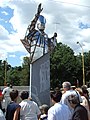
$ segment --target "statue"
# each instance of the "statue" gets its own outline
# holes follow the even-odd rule
[[[41,2],[38,6],[37,13],[36,13],[34,18],[31,22],[31,23],[28,27],[26,32],[25,37],[24,39],[21,39],[22,44],[23,44],[26,49],[31,55],[31,59],[33,59],[33,56],[37,46],[38,47],[39,47],[43,49],[43,56],[46,52],[47,53],[53,50],[55,47],[57,43],[57,38],[56,40],[57,34],[58,33],[54,33],[54,36],[52,38],[48,38],[48,35],[44,32],[45,28],[46,20],[44,16],[40,15],[41,11],[42,13],[43,8],[41,8]],[[37,29],[35,28],[36,26],[37,23]],[[33,50],[31,49],[33,46]]]

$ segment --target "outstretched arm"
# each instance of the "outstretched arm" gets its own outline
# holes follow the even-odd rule
[[[34,28],[35,30],[35,26],[41,12],[42,12],[43,8],[41,8],[41,2],[38,6],[37,12],[34,19],[32,21],[30,25],[28,26],[29,32],[33,30]]]

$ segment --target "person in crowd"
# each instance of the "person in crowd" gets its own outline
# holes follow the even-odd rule
[[[4,95],[2,94],[2,90],[0,90],[0,108],[3,112],[4,114],[5,112],[5,106],[4,99]]]
[[[0,90],[0,109],[2,109],[2,103],[1,103],[3,99],[3,97],[1,89]]]
[[[82,90],[87,90],[87,85],[83,85],[81,86]]]
[[[42,114],[40,115],[40,119],[38,120],[48,120],[48,112],[49,106],[47,104],[43,104],[42,107]]]
[[[76,88],[76,86],[71,86],[71,89],[75,90]]]
[[[82,88],[83,94],[86,98],[89,102],[89,93],[87,86],[88,85],[84,85],[80,88]],[[90,104],[90,103],[89,103],[89,104]]]
[[[0,105],[0,120],[5,120],[5,117],[3,113],[1,103]],[[0,104],[2,100],[3,99],[2,92],[0,92]]]
[[[5,105],[5,111],[7,107],[11,100],[10,95],[11,90],[12,92],[12,88],[11,88],[9,83],[5,84],[8,85],[3,89],[2,93],[4,97],[4,99],[3,99],[5,102],[4,101]]]
[[[20,108],[21,108],[19,104],[17,103],[18,95],[18,90],[12,90],[10,93],[11,102],[8,104],[6,114],[6,120],[20,120]]]
[[[40,117],[43,113],[43,108],[41,104],[39,107],[41,113]]]
[[[70,106],[74,109],[71,120],[88,120],[88,113],[85,107],[80,104],[80,102],[78,94],[77,95],[73,94],[72,94],[68,96],[68,100],[70,104]]]
[[[74,94],[76,95],[79,94],[79,99],[81,103],[82,100],[80,94],[76,92],[76,91],[71,88],[71,83],[67,81],[65,81],[65,83],[64,81],[62,85],[64,92],[63,94],[60,102],[63,104],[66,104],[69,108],[71,112],[71,115],[73,113],[73,109],[70,105],[70,103],[69,103],[67,98],[68,98],[69,95]]]
[[[84,106],[87,110],[88,112],[88,116],[89,120],[90,120],[90,115],[89,104],[87,98],[85,97],[81,88],[76,88],[76,89],[79,93],[81,95],[82,101],[80,104]]]
[[[60,100],[62,96],[62,93],[61,92],[57,93],[58,92],[52,92],[51,95],[51,100],[53,104],[53,106],[49,108],[48,113],[48,120],[70,120],[71,114],[71,113],[67,105],[63,104],[60,103]]]
[[[90,110],[90,98],[89,91],[87,87],[87,85],[84,85],[80,88],[82,88],[83,94],[87,100],[89,105],[89,112]]]
[[[57,86],[55,89],[55,90],[58,94],[60,92],[60,88]]]
[[[6,120],[2,110],[0,108],[0,120]]]
[[[33,101],[29,99],[29,95],[28,91],[22,91],[20,95],[20,96],[22,100],[20,104],[21,107],[20,112],[20,119],[23,120],[38,120],[38,118],[39,118],[41,113],[39,108],[37,104],[38,103],[36,103]]]
[[[87,98],[85,99],[89,100],[89,93],[87,89],[85,90],[82,89],[83,93],[83,95]]]

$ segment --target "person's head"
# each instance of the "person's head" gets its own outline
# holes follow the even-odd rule
[[[43,107],[42,106],[43,105],[39,106],[39,108],[41,112],[42,115],[43,113]]]
[[[62,86],[64,91],[65,93],[66,91],[71,89],[71,83],[66,81],[67,82],[63,82]]]
[[[10,84],[10,83],[6,83],[6,84],[9,88]]]
[[[13,87],[11,83],[9,87],[12,88]]]
[[[68,97],[68,102],[69,102],[71,107],[73,108],[78,104],[80,103],[79,96],[77,95],[73,95],[73,94],[69,96]]]
[[[84,86],[81,86],[83,93],[83,94],[87,99],[89,97],[89,93],[87,89],[87,85],[82,85]]]
[[[89,97],[89,93],[87,89],[85,90],[83,90],[83,94],[87,99]]]
[[[46,20],[44,16],[40,15],[37,22],[37,27],[40,31],[44,31],[46,22]]]
[[[76,89],[76,86],[71,86],[71,89],[74,90]]]
[[[28,99],[29,95],[29,92],[27,91],[22,91],[20,96],[22,100],[27,99]]]
[[[54,92],[51,92],[51,99],[53,104],[60,102],[62,95],[61,90],[58,94],[56,91],[52,91]]]
[[[57,37],[57,33],[55,31],[54,36],[55,37]]]
[[[81,86],[82,90],[87,90],[87,85],[83,85]]]
[[[16,101],[18,96],[18,90],[12,90],[10,93],[10,97],[12,101]]]
[[[43,104],[42,107],[42,112],[43,114],[47,114],[48,112],[49,106],[47,104]]]
[[[55,90],[58,94],[60,92],[60,88],[58,87],[56,87]]]

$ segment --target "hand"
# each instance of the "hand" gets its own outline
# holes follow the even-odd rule
[[[41,9],[41,2],[38,6],[37,14],[40,14],[43,9],[42,7]]]
[[[57,33],[55,31],[54,36],[55,37],[57,37]]]

